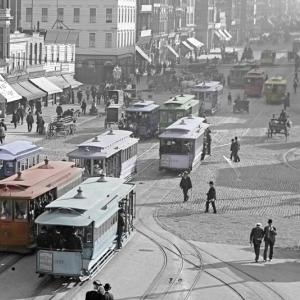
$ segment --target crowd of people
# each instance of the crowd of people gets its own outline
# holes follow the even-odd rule
[[[93,283],[93,290],[87,292],[86,295],[85,300],[114,300],[114,297],[111,291],[111,286],[109,283],[105,283],[103,287],[102,283],[98,280],[95,280]]]

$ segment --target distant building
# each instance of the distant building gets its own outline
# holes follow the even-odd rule
[[[136,20],[136,0],[86,0],[88,1],[74,0],[55,1],[43,0],[36,1],[26,0],[21,0],[21,27],[27,30],[39,28],[41,30],[45,30],[62,27],[79,30],[79,37],[76,44],[76,77],[82,81],[92,83],[99,83],[104,80],[111,80],[113,68],[117,65],[121,66],[123,76],[127,76],[133,72],[136,34],[135,28]]]

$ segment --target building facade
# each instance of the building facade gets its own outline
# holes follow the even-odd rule
[[[134,49],[136,38],[136,0],[106,0],[102,1],[94,0],[90,0],[83,2],[79,0],[65,0],[53,1],[41,0],[37,1],[27,0],[22,0],[21,5],[21,27],[26,30],[33,30],[37,28],[40,30],[48,30],[52,28],[65,28],[78,30],[79,36],[76,45],[76,75],[79,80],[84,82],[95,83],[105,80],[111,80],[113,68],[117,65],[121,67],[123,76],[127,76],[133,72]]]

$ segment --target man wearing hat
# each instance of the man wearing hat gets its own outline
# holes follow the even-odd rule
[[[209,184],[210,187],[208,193],[207,191],[207,195],[206,208],[205,213],[208,213],[209,209],[209,204],[211,203],[213,210],[213,211],[215,214],[217,213],[215,204],[216,196],[216,191],[214,187],[214,182],[212,181],[210,181]]]
[[[270,219],[268,220],[268,224],[264,229],[264,240],[265,244],[264,253],[264,261],[266,261],[267,260],[268,248],[270,248],[269,253],[269,261],[271,261],[273,257],[273,249],[275,242],[275,238],[277,234],[276,229],[272,224],[272,219]]]
[[[104,286],[105,293],[104,295],[104,299],[107,300],[114,300],[114,297],[112,293],[108,291],[112,290],[111,289],[111,285],[108,283],[107,282]]]
[[[188,172],[186,171],[184,171],[182,178],[180,182],[180,187],[183,191],[184,197],[184,202],[186,202],[189,198],[188,193],[189,189],[193,188],[192,187],[192,185],[190,177],[188,176]]]
[[[255,258],[255,262],[258,262],[260,253],[260,248],[261,244],[264,234],[264,230],[262,229],[262,225],[261,223],[257,223],[255,227],[251,230],[250,239],[250,244],[254,246]]]
[[[90,291],[87,292],[85,300],[102,300],[106,299],[104,297],[105,292],[104,288],[99,280],[95,280],[93,283],[94,290]]]

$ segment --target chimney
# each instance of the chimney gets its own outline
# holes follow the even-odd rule
[[[102,169],[99,173],[99,180],[98,178],[97,182],[106,182],[105,175]]]
[[[74,197],[74,199],[83,199],[86,197],[83,196],[83,192],[80,186],[77,191],[77,193]]]
[[[17,178],[16,176],[15,181],[23,181],[22,174],[22,172],[18,171],[17,174]]]
[[[46,166],[48,166],[49,161],[47,157],[44,159],[45,165]]]
[[[95,136],[93,140],[93,142],[99,142],[98,136]]]

